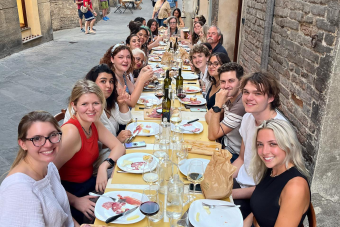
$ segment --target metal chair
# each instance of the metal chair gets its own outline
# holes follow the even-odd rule
[[[122,14],[121,6],[122,8],[122,2],[121,1],[123,0],[118,0],[117,4],[116,5],[116,10],[114,12],[115,14],[118,10],[120,14],[121,12]]]

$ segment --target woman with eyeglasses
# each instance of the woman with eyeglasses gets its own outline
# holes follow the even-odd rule
[[[158,0],[155,5],[153,10],[152,19],[156,19],[160,27],[165,25],[163,23],[163,22],[168,16],[169,18],[171,14],[171,10],[169,2],[166,0]]]
[[[118,83],[116,89],[125,89],[128,94],[130,94],[130,100],[126,101],[129,107],[131,108],[135,106],[141,94],[146,83],[151,79],[153,75],[153,71],[151,66],[146,66],[142,68],[137,80],[134,85],[129,78],[129,74],[133,72],[135,62],[130,48],[122,44],[118,44],[114,46],[111,46],[100,61],[100,64],[107,64],[113,71],[117,79]]]
[[[80,226],[72,217],[69,203],[66,192],[61,183],[57,167],[53,163],[59,151],[62,132],[58,123],[52,115],[44,111],[34,111],[25,115],[21,120],[18,127],[18,138],[19,150],[16,158],[13,163],[7,176],[3,181],[0,188],[0,218],[2,226],[22,226],[35,227],[39,226],[54,227],[63,227]]]
[[[134,81],[136,81],[141,70],[144,65],[145,59],[145,54],[141,49],[137,48],[133,50],[132,49],[132,53],[134,58],[135,63],[133,73],[133,77]]]
[[[132,50],[137,48],[141,48],[141,45],[140,40],[137,34],[131,34],[127,37],[126,41],[126,45]]]
[[[105,127],[103,123],[99,120],[106,105],[105,95],[96,83],[89,80],[78,80],[74,86],[69,99],[68,110],[71,115],[70,119],[62,125],[63,141],[59,152],[54,162],[58,169],[61,177],[61,182],[67,192],[71,208],[72,217],[80,224],[84,224],[84,218],[93,219],[95,203],[90,200],[97,197],[87,195],[93,191],[104,192],[108,180],[107,169],[112,167],[119,157],[125,154],[125,149],[121,142]],[[110,149],[110,153],[107,159],[99,165],[97,176],[93,175],[94,164],[98,158],[99,153],[98,140]]]
[[[208,89],[206,97],[207,105],[208,110],[214,106],[215,104],[215,98],[216,94],[220,89],[220,84],[218,72],[218,68],[222,65],[231,62],[227,54],[221,53],[218,52],[211,55],[208,61],[208,73],[211,84],[210,88]]]
[[[176,17],[172,16],[168,18],[169,23],[169,27],[167,31],[167,34],[171,34],[169,35],[172,36],[179,35],[180,33],[180,32],[177,26],[178,24],[178,19]]]
[[[183,19],[181,17],[181,10],[178,8],[177,8],[173,10],[172,16],[176,17],[177,19],[177,23],[178,27],[184,27],[185,25]],[[169,20],[169,18],[167,19],[162,23],[167,24]]]

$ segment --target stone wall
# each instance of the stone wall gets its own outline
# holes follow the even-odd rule
[[[21,34],[21,30],[19,25],[19,21],[17,5],[16,0],[0,0],[0,58],[2,58],[20,50],[22,47]]]
[[[64,29],[68,29],[72,28],[79,27],[79,21],[77,4],[75,4],[73,0],[50,0],[51,4],[51,13],[53,30],[55,31]],[[97,20],[101,19],[100,13],[100,4],[99,0],[92,0],[94,10],[98,13]],[[115,5],[116,1],[112,0],[110,0],[110,7],[116,6]],[[85,23],[83,19],[83,26],[84,24]]]
[[[281,86],[281,99],[282,105],[280,109],[296,128],[299,139],[303,146],[304,156],[307,162],[308,169],[313,173],[319,144],[319,140],[325,105],[329,79],[333,65],[335,39],[339,23],[339,2],[327,0],[309,0],[305,1],[293,0],[275,0],[275,6],[274,19],[271,36],[268,71],[273,74],[279,79]],[[240,62],[245,68],[246,72],[252,72],[260,70],[266,4],[266,0],[246,0],[246,8],[244,32],[241,43]],[[315,47],[311,46],[314,42]]]

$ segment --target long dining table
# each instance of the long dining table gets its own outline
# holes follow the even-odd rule
[[[109,180],[106,188],[105,193],[115,191],[127,191],[143,193],[143,191],[148,185],[142,178],[142,174],[125,173],[119,172],[119,166],[115,165],[112,176]],[[201,133],[183,134],[184,141],[189,140],[212,142],[208,138],[208,126],[205,120],[205,116],[206,112],[193,112],[189,109],[186,109],[184,105],[177,100],[171,103],[173,103],[175,107],[181,107],[182,111],[182,120],[192,120],[197,119],[203,126],[203,130]],[[133,142],[140,141],[145,141],[146,147],[141,148],[127,149],[125,154],[137,153],[139,152],[153,154],[154,136],[138,136],[134,138]],[[160,123],[160,119],[156,120],[146,120],[145,117],[146,112],[144,105],[138,104],[133,108],[131,110],[134,121],[136,118],[138,122],[151,122]],[[169,219],[166,215],[164,207],[164,218],[160,221],[152,224],[153,227],[165,227],[170,226]],[[211,156],[207,155],[197,154],[188,152],[188,159],[199,158],[210,160]],[[113,226],[119,227],[126,226],[126,224],[108,224],[96,218],[94,225]],[[197,80],[184,80],[184,87],[191,86],[199,87],[199,81]],[[189,189],[189,182],[184,175],[179,172],[180,178],[185,185],[185,193],[188,193]],[[147,226],[147,218],[145,218],[141,221],[133,224],[129,224],[129,226],[134,227]],[[140,96],[154,97],[154,91],[144,90]],[[196,193],[196,199],[204,199],[204,195],[201,193]],[[155,67],[158,62],[149,61],[149,64]],[[190,203],[183,207],[183,211],[188,210]],[[194,94],[198,97],[203,97],[201,92]],[[232,202],[231,196],[224,201]]]

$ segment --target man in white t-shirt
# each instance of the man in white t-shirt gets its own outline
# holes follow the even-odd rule
[[[254,154],[252,149],[255,130],[263,121],[271,119],[278,119],[287,120],[275,109],[280,106],[279,92],[280,93],[279,85],[275,77],[272,75],[260,72],[256,72],[243,78],[240,88],[242,92],[242,100],[246,113],[243,117],[239,131],[242,138],[242,142],[239,157],[232,164],[237,167],[237,169],[233,176],[234,178],[234,186],[232,191],[232,195],[235,203],[241,205],[241,211],[244,218],[248,216],[250,212],[249,200],[255,188],[255,183],[249,168],[251,160]]]

